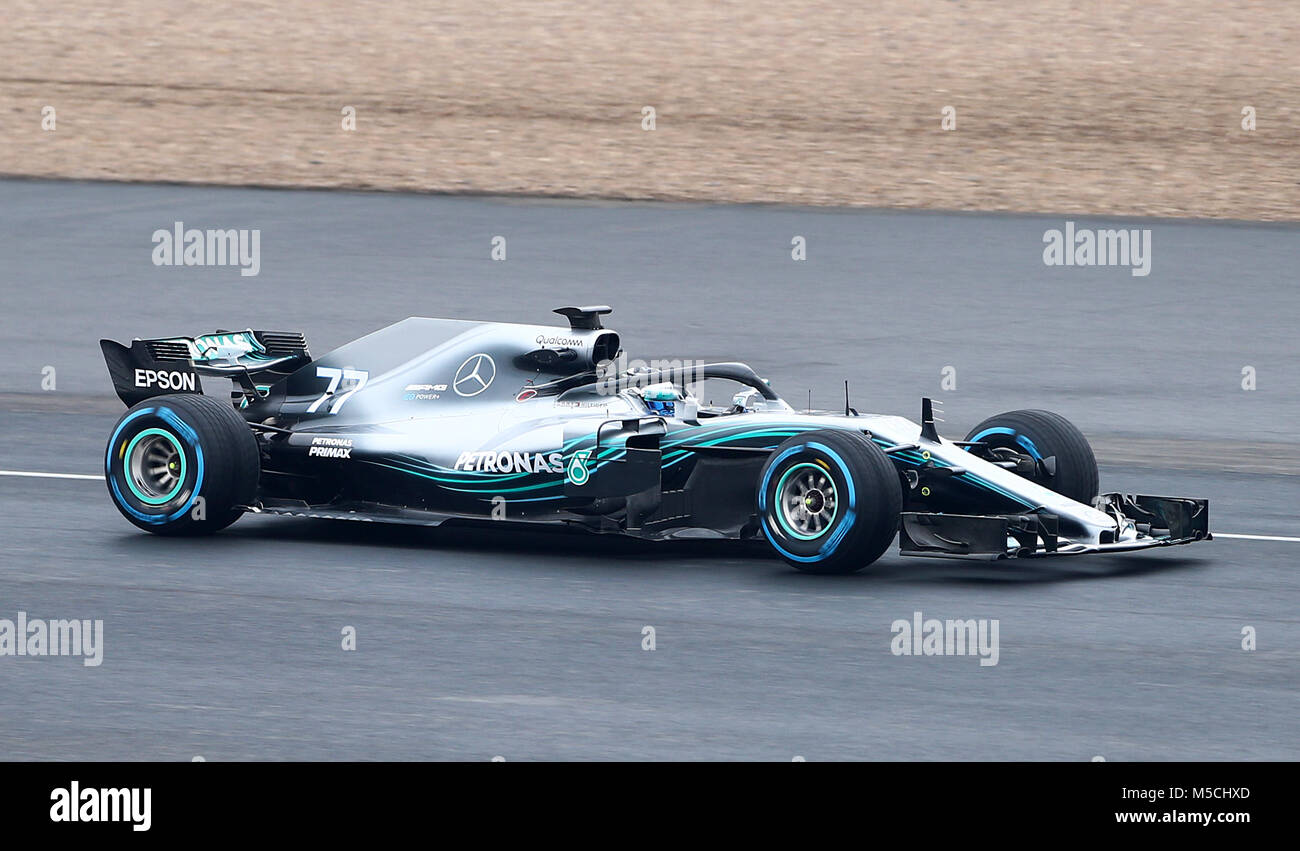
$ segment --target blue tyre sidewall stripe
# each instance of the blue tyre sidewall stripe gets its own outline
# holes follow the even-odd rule
[[[1010,436],[1036,460],[1042,460],[1041,454],[1032,440],[1028,436],[1008,427],[989,427],[968,439],[972,441],[979,441],[990,435],[1003,435]]]
[[[838,453],[825,444],[814,441],[790,447],[778,455],[768,467],[759,490],[759,502],[761,526],[768,541],[780,554],[788,559],[802,563],[816,563],[830,557],[855,523],[856,517],[856,488],[848,466]],[[779,544],[771,529],[767,509],[767,493],[772,474],[788,457],[809,448],[819,451],[835,462],[844,477],[848,492],[848,508],[842,521],[814,556],[801,556],[790,552]]]
[[[195,430],[170,408],[162,407],[148,407],[131,413],[120,422],[109,442],[106,454],[106,478],[116,504],[132,516],[143,522],[155,525],[161,525],[178,520],[190,510],[199,496],[204,479],[204,457]],[[181,507],[167,515],[145,513],[139,510],[124,497],[114,476],[113,463],[118,440],[124,428],[135,419],[153,414],[171,427],[173,433],[194,451],[196,471],[195,481],[189,497]]]

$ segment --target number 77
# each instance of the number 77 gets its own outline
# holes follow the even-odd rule
[[[307,408],[307,413],[316,413],[326,401],[332,398],[340,385],[344,381],[354,381],[354,385],[334,399],[327,412],[331,414],[337,414],[350,397],[365,386],[368,380],[368,372],[352,369],[342,369],[327,367],[317,367],[317,377],[329,378],[329,383],[324,393]]]

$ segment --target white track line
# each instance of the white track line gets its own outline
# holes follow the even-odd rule
[[[90,480],[103,481],[104,477],[100,475],[70,474],[58,473],[1,470],[0,470],[0,476],[26,477],[33,478],[69,479],[78,480]]]
[[[103,481],[104,477],[100,475],[72,474],[24,471],[0,470],[0,476],[80,480]],[[1296,543],[1300,543],[1300,537],[1277,536],[1223,533],[1215,531],[1213,533],[1216,538],[1220,538]]]
[[[1283,542],[1300,543],[1300,537],[1274,536],[1243,534],[1236,534],[1213,532],[1214,538],[1224,538],[1250,540],[1258,540]]]

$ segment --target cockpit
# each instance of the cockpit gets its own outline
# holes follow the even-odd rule
[[[628,387],[625,392],[642,403],[649,414],[687,421],[763,411],[791,411],[790,406],[773,394],[769,398],[758,388],[745,381],[730,377],[713,376],[696,383],[684,382],[680,384],[665,381]],[[730,404],[716,404],[714,399],[726,399],[730,394]]]

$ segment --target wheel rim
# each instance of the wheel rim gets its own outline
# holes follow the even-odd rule
[[[125,468],[127,483],[134,495],[143,502],[150,505],[165,504],[177,496],[185,480],[186,464],[184,452],[174,436],[162,429],[150,428],[137,434],[128,445],[125,452],[126,459]]]
[[[831,528],[838,514],[839,503],[836,485],[826,469],[814,463],[801,463],[793,466],[783,474],[776,488],[777,516],[784,531],[791,536],[803,540],[812,540],[822,536]]]

